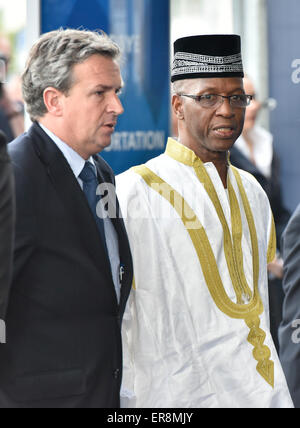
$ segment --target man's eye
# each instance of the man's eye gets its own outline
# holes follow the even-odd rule
[[[237,101],[244,100],[245,96],[246,95],[232,95],[231,98],[232,100]]]
[[[209,94],[205,94],[200,97],[203,99],[208,100],[212,100],[214,96],[214,95]]]

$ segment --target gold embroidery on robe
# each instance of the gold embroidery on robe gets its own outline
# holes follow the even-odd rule
[[[231,167],[237,182],[241,195],[250,233],[253,258],[253,279],[254,285],[252,293],[246,281],[243,270],[241,247],[241,224],[239,207],[231,182],[229,186],[230,204],[234,220],[233,243],[221,205],[209,182],[206,177],[197,174],[201,182],[207,181],[207,191],[212,193],[208,195],[212,198],[228,241],[225,245],[226,259],[237,298],[237,303],[232,302],[224,289],[215,258],[205,230],[194,212],[181,195],[143,164],[132,169],[143,178],[147,185],[156,191],[170,203],[180,216],[189,234],[197,253],[205,280],[210,293],[215,303],[220,310],[231,318],[244,319],[250,331],[247,339],[253,347],[253,357],[258,363],[256,368],[258,373],[274,388],[274,363],[270,359],[271,353],[269,349],[264,343],[266,335],[260,327],[260,316],[264,310],[258,290],[259,259],[257,237],[254,221],[250,206],[237,169]],[[168,145],[167,154],[175,158],[180,154],[180,162],[190,165],[191,160],[187,156],[194,156],[191,163],[201,168],[202,161],[191,151],[184,152],[184,156],[176,151],[182,145],[173,145],[170,154],[170,145]],[[192,218],[197,223],[191,229],[187,226]],[[247,297],[248,303],[242,304],[243,295]],[[272,238],[268,253],[274,245],[274,238]],[[159,191],[162,185],[166,192]]]

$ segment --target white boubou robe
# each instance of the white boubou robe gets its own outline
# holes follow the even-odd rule
[[[230,167],[228,173],[228,191],[224,187],[213,163],[203,164],[192,151],[173,139],[169,139],[166,153],[150,161],[146,165],[134,168],[117,177],[117,192],[130,242],[133,258],[135,279],[123,321],[124,371],[123,375],[122,400],[124,407],[176,408],[221,407],[293,407],[283,372],[270,333],[267,276],[267,262],[272,259],[276,247],[273,218],[267,197],[255,179],[246,172]]]

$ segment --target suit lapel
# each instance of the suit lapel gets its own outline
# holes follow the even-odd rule
[[[120,313],[124,312],[126,303],[132,284],[132,270],[133,272],[131,253],[126,230],[123,220],[121,217],[120,209],[117,197],[115,190],[115,187],[112,182],[112,177],[106,176],[103,172],[103,170],[100,163],[104,161],[99,156],[95,156],[94,159],[97,171],[99,177],[100,183],[110,183],[113,187],[113,191],[109,192],[108,197],[109,203],[112,208],[112,212],[116,214],[116,215],[110,218],[116,231],[118,236],[119,248],[120,262],[124,267],[124,277],[122,281],[121,288],[120,309]]]
[[[71,220],[75,223],[82,240],[83,245],[94,261],[99,270],[107,276],[107,283],[112,282],[111,272],[106,253],[102,244],[98,229],[83,192],[67,161],[61,152],[47,134],[35,123],[29,132],[33,137],[33,143],[37,154],[41,161],[44,165],[55,189],[62,203],[65,207]],[[112,284],[112,292],[114,290]]]

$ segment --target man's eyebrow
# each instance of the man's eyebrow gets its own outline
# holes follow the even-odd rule
[[[110,86],[105,85],[101,84],[98,85],[97,86],[96,84],[95,89],[108,90],[112,89],[112,87]]]
[[[114,89],[114,87],[113,86],[109,86],[101,84],[95,86],[95,89],[100,89],[104,91],[108,91],[112,89]],[[124,85],[122,81],[122,84],[115,89],[121,90]]]
[[[199,92],[212,91],[216,91],[217,90],[216,87],[212,86],[213,87],[207,87],[203,89],[199,90]]]
[[[203,94],[208,91],[212,93],[214,91],[215,91],[214,93],[216,94],[218,90],[216,89],[218,88],[211,86],[213,87],[208,87],[204,89],[199,90],[199,94]],[[233,89],[230,92],[232,93],[237,92],[239,91],[244,92],[244,89],[240,87],[237,87]]]

